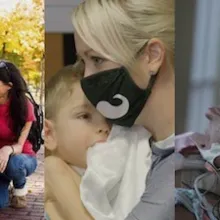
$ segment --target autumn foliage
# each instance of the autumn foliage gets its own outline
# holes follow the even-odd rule
[[[20,0],[16,5],[13,10],[7,12],[1,11],[0,18],[0,58],[9,60],[17,65],[20,69],[29,86],[40,92],[40,89],[43,88],[41,83],[43,81],[44,63],[44,0],[32,0],[31,4],[30,1]]]

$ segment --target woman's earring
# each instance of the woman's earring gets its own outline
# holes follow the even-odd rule
[[[154,85],[158,74],[157,73],[159,72],[151,71],[150,72],[150,79],[149,83],[148,88],[149,89],[151,90]]]

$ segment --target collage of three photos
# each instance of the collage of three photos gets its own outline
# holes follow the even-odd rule
[[[0,220],[175,220],[220,220],[220,22],[220,0],[214,0],[76,0],[0,0]]]

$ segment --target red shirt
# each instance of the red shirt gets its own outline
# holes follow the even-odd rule
[[[10,145],[15,144],[14,141],[13,142],[15,136],[12,130],[10,129],[9,125],[10,119],[11,121],[9,114],[10,101],[8,101],[4,104],[0,104],[0,149],[6,145]],[[26,122],[32,122],[36,120],[36,117],[35,117],[33,104],[28,100],[27,102],[28,112]],[[23,153],[30,155],[35,155],[35,153],[32,148],[32,144],[27,140],[26,140],[23,146],[22,154]]]

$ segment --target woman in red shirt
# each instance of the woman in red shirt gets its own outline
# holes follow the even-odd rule
[[[26,183],[26,176],[28,176],[34,172],[37,166],[37,161],[35,153],[32,148],[31,142],[29,142],[28,137],[32,124],[32,122],[36,120],[32,103],[27,98],[25,94],[27,87],[22,77],[20,72],[16,67],[16,66],[9,62],[0,60],[0,208],[7,206],[9,203],[9,194],[8,187],[11,181],[13,181],[13,191],[12,198],[10,202],[12,207],[19,208],[26,207],[26,196],[27,192]]]

